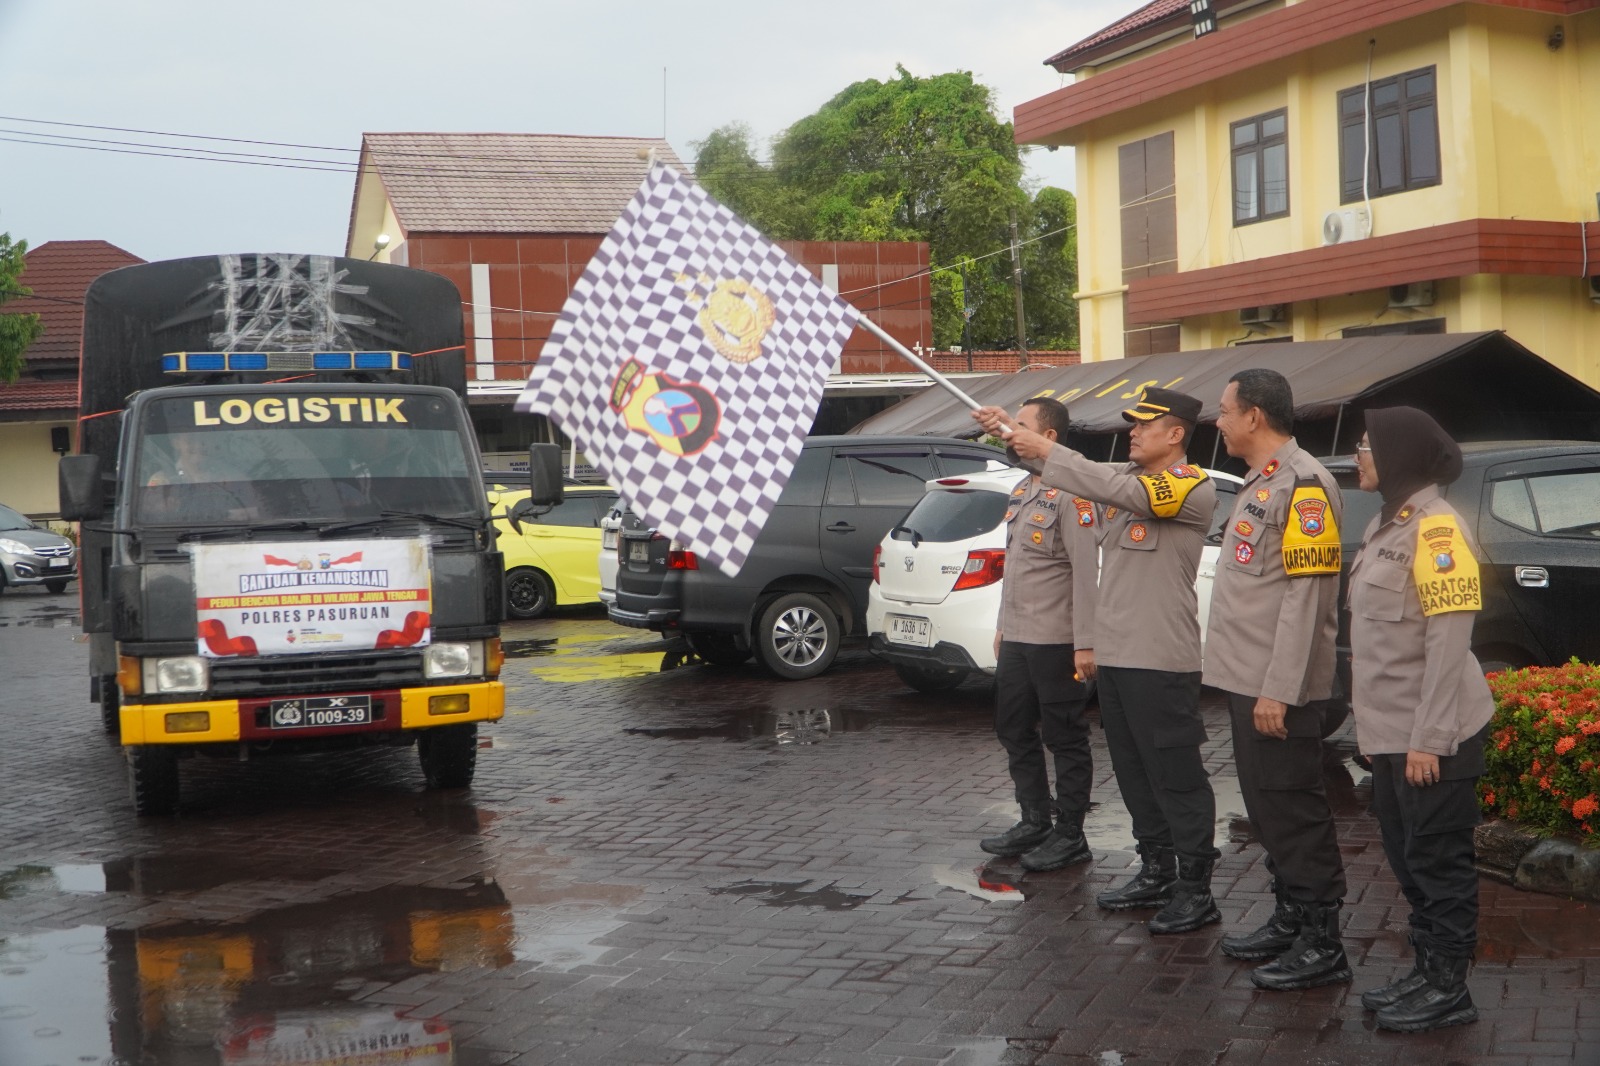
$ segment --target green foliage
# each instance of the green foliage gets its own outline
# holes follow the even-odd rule
[[[1573,660],[1560,667],[1512,670],[1489,676],[1496,707],[1486,748],[1486,773],[1478,785],[1484,809],[1515,820],[1539,833],[1568,833],[1580,837],[1587,846],[1600,847],[1600,719],[1600,667]]]
[[[38,314],[0,313],[0,383],[14,383],[19,377],[24,365],[24,353],[43,331]],[[17,295],[31,295],[31,291],[20,284],[19,279],[25,268],[24,258],[28,247],[25,241],[12,242],[9,233],[0,233],[0,306]]]
[[[770,165],[759,161],[745,125],[725,125],[697,145],[696,177],[707,190],[769,236],[779,240],[926,241],[931,252],[934,343],[940,347],[963,343],[963,306],[973,309],[969,342],[973,347],[1010,348],[1016,343],[1011,264],[1007,249],[1011,217],[1016,216],[1022,241],[1075,223],[1075,201],[1065,190],[1046,188],[1030,199],[1022,184],[1022,169],[1010,124],[996,117],[992,91],[961,71],[920,78],[897,66],[897,77],[884,82],[868,79],[851,85],[774,140]],[[1075,229],[1024,247],[1024,291],[1030,347],[1077,345],[1077,318],[1071,298],[1076,276]]]

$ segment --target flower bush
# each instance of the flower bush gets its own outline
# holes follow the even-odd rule
[[[1573,660],[1559,667],[1515,669],[1488,676],[1496,706],[1486,746],[1487,771],[1478,786],[1484,810],[1514,820],[1541,834],[1565,833],[1580,837],[1586,846],[1600,847],[1600,667]]]

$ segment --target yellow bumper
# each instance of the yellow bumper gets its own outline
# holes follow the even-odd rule
[[[240,700],[216,700],[149,705],[125,704],[120,708],[121,742],[126,746],[149,744],[199,744],[270,738],[252,729],[252,736],[246,737],[241,728]],[[400,690],[400,729],[407,730],[478,721],[498,721],[504,714],[504,684],[498,680],[446,686],[434,686]]]

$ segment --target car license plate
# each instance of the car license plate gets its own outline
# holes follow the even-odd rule
[[[269,722],[272,729],[287,729],[358,725],[371,723],[371,697],[367,695],[356,696],[314,697],[270,701],[269,707]]]
[[[932,629],[930,620],[926,618],[890,614],[885,617],[888,625],[887,638],[893,642],[930,648],[932,641]]]
[[[48,568],[65,568],[69,566],[71,562],[70,558],[64,557],[50,559],[47,564]]]
[[[602,547],[605,549],[613,549],[617,546],[618,538],[618,531],[608,529],[602,531]]]
[[[628,557],[630,562],[649,562],[649,541],[633,542],[629,546],[629,555]]]

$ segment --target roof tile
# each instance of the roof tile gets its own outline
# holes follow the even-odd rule
[[[1077,57],[1141,29],[1161,21],[1177,13],[1188,11],[1188,0],[1153,0],[1139,9],[1046,60],[1045,64],[1065,72],[1074,68],[1064,65]]]
[[[53,381],[23,380],[9,385],[0,382],[0,411],[44,410],[51,409],[76,409],[79,403],[77,380]]]
[[[119,247],[101,240],[64,240],[49,242],[29,250],[25,256],[25,268],[19,282],[33,291],[34,296],[12,298],[3,304],[3,313],[38,313],[45,329],[39,338],[25,353],[29,362],[53,360],[76,361],[79,353],[83,311],[82,301],[91,282],[106,271],[146,262]],[[71,403],[76,404],[76,385]]]

